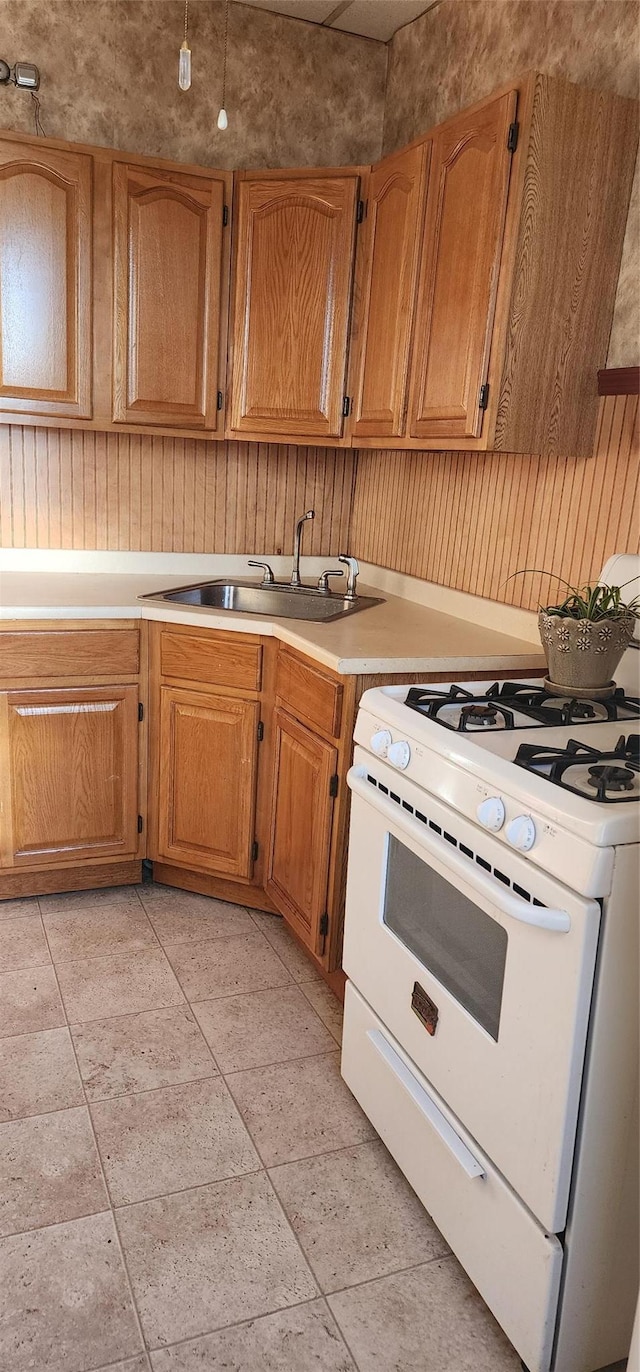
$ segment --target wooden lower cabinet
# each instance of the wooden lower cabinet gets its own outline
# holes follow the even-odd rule
[[[267,892],[306,946],[318,957],[324,956],[327,931],[321,927],[326,914],[335,787],[338,753],[336,747],[313,733],[283,710],[277,708],[274,715],[274,760],[272,788],[271,826],[266,883]]]
[[[0,695],[0,743],[3,753],[0,787],[2,810],[0,837],[0,864],[1,868],[29,867],[110,857],[116,858],[135,857],[138,846],[138,687],[133,685],[89,689],[27,690],[4,691]]]
[[[259,702],[206,691],[185,690],[165,685],[160,687],[158,748],[159,752],[158,791],[158,857],[162,860],[196,867],[233,878],[252,876],[258,745]]]

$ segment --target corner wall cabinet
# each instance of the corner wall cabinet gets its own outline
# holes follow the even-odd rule
[[[35,425],[341,446],[517,452],[548,455],[592,455],[598,408],[595,375],[606,360],[638,141],[638,102],[530,72],[370,168],[306,169],[235,173],[224,172],[10,133],[0,135],[0,416]],[[234,269],[229,289],[232,233]]]
[[[233,294],[233,348],[230,432],[240,437],[336,438],[342,435],[345,404],[345,383],[358,184],[357,174],[279,174],[266,178],[243,173],[238,175],[234,231],[236,242]]]

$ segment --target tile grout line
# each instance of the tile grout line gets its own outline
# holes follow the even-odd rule
[[[71,1045],[94,1145],[98,1161],[108,1207],[116,1237],[117,1246],[131,1300],[134,1317],[141,1343],[142,1351],[147,1353],[147,1345],[128,1267],[125,1256],[101,1154],[79,1064],[67,1011],[58,981],[57,970],[53,964],[55,977],[65,1016],[67,1030]],[[45,928],[45,937],[50,951],[49,944]],[[125,1355],[124,1361],[130,1355]]]

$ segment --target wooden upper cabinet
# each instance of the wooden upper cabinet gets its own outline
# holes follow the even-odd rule
[[[354,331],[355,358],[353,371],[354,383],[352,432],[356,436],[397,436],[404,432],[408,378],[409,354],[416,296],[425,179],[430,161],[430,146],[429,142],[408,148],[386,159],[372,170],[367,191],[365,228],[359,246],[360,259],[357,280]]]
[[[336,438],[342,433],[343,410],[358,181],[356,174],[306,177],[283,174],[275,178],[242,178],[238,186],[235,229],[236,251],[233,317],[233,344],[231,432],[239,434]]]
[[[117,162],[113,165],[114,227],[114,297],[113,420],[132,423],[215,431],[218,423],[217,399],[219,366],[224,178],[167,171]]]
[[[86,418],[91,416],[91,320],[92,166],[90,156],[0,138],[0,410],[27,415]]]
[[[0,866],[46,866],[106,857],[134,857],[138,846],[138,687],[132,686],[85,689],[66,688],[48,691],[12,691],[0,694],[0,731],[7,764],[1,780]]]
[[[481,390],[487,379],[512,156],[508,145],[510,125],[515,121],[517,95],[515,90],[449,122],[434,134],[424,235],[424,249],[417,320],[416,347],[411,385],[409,433],[415,437],[439,437],[445,441],[481,435],[485,402]]]

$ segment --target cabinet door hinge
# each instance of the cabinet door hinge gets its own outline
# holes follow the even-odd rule
[[[362,223],[365,217],[366,211],[366,202],[360,198],[357,203],[356,221],[358,224]]]
[[[224,204],[223,209],[223,214],[222,219],[223,227],[227,226],[229,222],[229,208],[227,204]]]
[[[217,390],[217,409],[218,411],[222,410],[223,406],[223,394],[222,390]]]
[[[510,124],[508,132],[507,147],[510,152],[514,152],[517,148],[519,133],[519,122],[516,120]]]
[[[339,779],[338,774],[335,774],[330,778],[329,793],[332,798],[336,797],[338,793],[338,787]]]
[[[329,931],[329,919],[328,912],[325,911],[321,918],[319,925],[319,931],[322,938],[322,945],[321,956],[324,956],[327,936]]]
[[[258,842],[254,840],[251,850],[251,858],[252,862],[257,861],[259,850],[259,846]]]
[[[138,833],[142,833],[143,829],[143,817],[139,814],[137,819],[137,823]]]
[[[142,723],[144,716],[144,706],[142,702],[138,702],[138,721]]]
[[[488,406],[490,388],[488,383],[486,383],[481,386],[479,395],[478,406],[480,410],[486,410]]]
[[[262,742],[264,738],[264,724],[262,720],[259,720],[257,727],[257,738],[259,742]]]
[[[351,398],[345,395],[343,398],[342,410],[342,414],[345,418],[349,416],[351,409]]]

